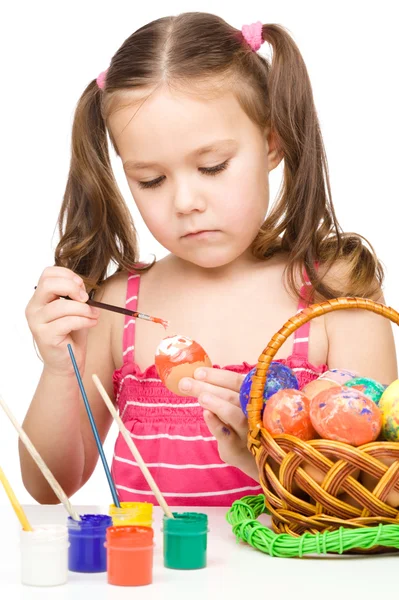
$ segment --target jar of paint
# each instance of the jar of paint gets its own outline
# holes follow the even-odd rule
[[[185,513],[173,513],[174,519],[163,516],[163,532],[164,566],[167,568],[184,570],[205,568],[206,564],[208,518],[206,514],[193,512],[187,512]]]
[[[68,567],[70,571],[88,573],[105,572],[107,568],[106,561],[106,552],[104,548],[104,544],[106,537],[106,528],[112,525],[112,520],[110,516],[101,514],[87,514],[81,516],[81,521],[76,521],[69,517],[67,522],[70,544],[68,556]]]
[[[22,584],[33,586],[54,586],[66,584],[68,575],[68,532],[67,527],[59,525],[39,525],[32,531],[21,531],[20,538],[21,566],[21,580]]]
[[[105,546],[107,551],[107,565],[108,583],[118,586],[144,586],[152,583],[153,560],[153,550],[154,546],[153,537],[154,533],[152,528],[139,526],[112,526],[107,529]]]
[[[153,519],[153,504],[144,502],[120,502],[120,508],[115,506],[115,504],[110,504],[109,513],[111,515],[114,526],[121,526],[136,525],[148,527],[152,527]]]

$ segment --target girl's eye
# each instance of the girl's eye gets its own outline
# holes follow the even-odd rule
[[[205,168],[200,168],[199,171],[203,174],[214,176],[223,171],[228,167],[229,160],[224,161],[226,162],[220,164],[213,167]],[[143,189],[154,188],[159,187],[164,179],[164,175],[153,180],[147,182],[141,181],[139,183],[139,187]]]

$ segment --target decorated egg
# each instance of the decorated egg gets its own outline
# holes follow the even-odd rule
[[[377,404],[381,397],[384,392],[385,388],[382,384],[372,379],[360,377],[356,377],[348,381],[344,385],[347,387],[351,387],[359,390]]]
[[[377,485],[379,480],[366,472],[362,471],[360,478],[361,483],[370,491],[373,491]],[[387,504],[395,508],[399,507],[399,493],[395,490],[391,490],[388,494],[384,501]],[[390,456],[388,457],[377,457],[380,461],[388,466],[390,466],[398,459],[394,457]],[[399,473],[398,476],[399,479]]]
[[[394,441],[399,441],[399,380],[396,380],[387,387],[381,397],[378,405],[382,415],[382,435],[385,440]]]
[[[299,389],[299,385],[296,377],[291,369],[285,365],[276,361],[272,361],[267,372],[265,387],[263,393],[264,402],[279,390],[288,388],[293,389]],[[245,377],[241,386],[239,395],[241,406],[243,411],[247,416],[247,404],[248,404],[253,375],[257,372],[255,366]]]
[[[314,397],[320,392],[330,388],[340,386],[337,382],[326,379],[319,378],[309,382],[301,389],[310,400]]]
[[[309,416],[309,408],[310,402],[303,392],[293,389],[282,389],[270,397],[266,402],[263,414],[263,423],[265,428],[272,434],[291,434],[303,440],[308,440],[313,439],[316,435]]]
[[[342,386],[328,389],[320,393],[310,401],[310,416],[313,427],[322,438],[339,441],[358,446],[374,441],[380,433],[382,421],[379,408],[372,400],[356,389]]]
[[[340,385],[344,385],[348,381],[360,375],[354,371],[350,371],[345,369],[330,369],[322,374],[318,379],[326,379],[334,381]]]
[[[175,335],[164,338],[157,347],[155,358],[155,365],[159,376],[161,380],[168,389],[174,393],[181,396],[187,396],[191,394],[179,391],[178,384],[183,377],[193,377],[195,370],[200,367],[212,367],[212,364],[205,350],[196,342],[184,336]]]

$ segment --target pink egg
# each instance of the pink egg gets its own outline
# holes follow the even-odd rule
[[[321,380],[327,379],[328,380],[334,381],[340,385],[344,385],[348,381],[360,375],[357,372],[344,369],[330,369],[321,375],[318,379]]]
[[[265,428],[272,434],[291,434],[305,441],[316,437],[315,432],[310,420],[309,413],[309,409],[310,401],[303,392],[293,389],[282,389],[270,397],[266,402],[263,417],[263,423]]]
[[[356,389],[341,386],[331,388],[321,392],[310,401],[310,417],[313,427],[322,438],[344,442],[355,446],[359,446],[374,441],[380,433],[382,422],[382,416],[378,407],[372,400]]]

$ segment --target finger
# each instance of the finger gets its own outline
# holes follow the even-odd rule
[[[236,436],[235,432],[232,430],[224,423],[213,413],[207,410],[204,410],[203,415],[206,424],[211,434],[215,437],[217,441],[220,441],[224,438],[230,438],[231,435]]]
[[[91,319],[83,317],[73,316],[69,316],[59,319],[55,322],[41,326],[38,335],[40,334],[41,340],[43,342],[57,345],[57,338],[63,338],[71,332],[80,330],[86,328],[94,327],[97,323],[97,319]]]
[[[246,375],[227,370],[204,367],[199,367],[194,373],[194,379],[200,381],[205,381],[216,386],[239,392],[243,381]]]
[[[246,417],[241,409],[218,397],[206,394],[199,397],[199,404],[205,409],[210,411],[218,417],[221,422],[222,422],[235,432],[242,441],[246,442],[248,431],[248,423]]]
[[[76,316],[90,318],[98,318],[100,313],[100,309],[90,306],[83,302],[78,302],[71,300],[59,299],[49,303],[37,314],[37,318],[40,318],[41,323],[45,324],[67,316]]]
[[[77,282],[70,278],[60,277],[50,277],[43,279],[37,288],[34,297],[34,306],[43,306],[63,296],[69,296],[70,298],[80,302],[87,302],[88,298],[88,295],[83,285],[79,285]]]
[[[236,406],[240,406],[238,394],[233,390],[221,387],[205,382],[200,382],[188,377],[183,377],[179,383],[179,390],[193,397],[198,397],[202,394],[209,394],[221,397],[224,400]]]
[[[62,277],[71,279],[76,281],[79,285],[83,285],[83,280],[80,276],[76,274],[70,269],[64,267],[58,266],[51,266],[45,268],[40,277],[38,283],[38,285],[45,279],[49,277]]]

